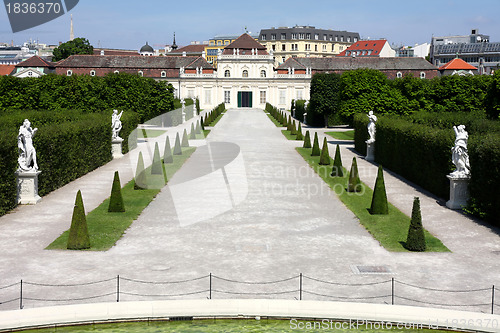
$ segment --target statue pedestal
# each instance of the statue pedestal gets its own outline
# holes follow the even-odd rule
[[[123,139],[119,138],[115,138],[117,139],[112,139],[111,146],[112,144],[112,148],[111,150],[113,158],[114,159],[118,158],[123,157],[122,150],[122,145]]]
[[[186,114],[183,110],[182,112],[182,123],[185,123],[186,121]]]
[[[446,202],[446,206],[451,209],[455,210],[462,209],[462,207],[466,206],[469,198],[468,184],[470,177],[459,177],[451,175],[447,175],[447,177],[450,181],[450,200]]]
[[[303,121],[304,125],[307,125],[307,118],[306,120],[307,116],[307,113],[303,113]]]
[[[42,198],[38,194],[38,176],[42,171],[23,172],[25,171],[16,171],[17,181],[17,202],[22,205],[29,204],[35,204],[39,202]]]
[[[368,143],[367,141],[367,153],[365,159],[366,160],[371,162],[375,161],[375,142]]]

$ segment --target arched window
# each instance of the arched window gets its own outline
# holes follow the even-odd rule
[[[401,72],[397,72],[397,78],[402,78],[402,73]]]
[[[426,73],[425,72],[421,72],[420,74],[420,78],[423,79],[427,78],[426,77]]]
[[[265,70],[261,70],[260,75],[263,79],[264,78],[266,77],[266,71]]]
[[[230,70],[225,70],[224,75],[224,77],[231,77],[230,72]]]
[[[73,74],[72,70],[67,70],[67,76],[71,76]]]
[[[161,72],[161,77],[166,77],[166,72],[164,71]]]
[[[91,70],[90,72],[90,76],[95,76],[96,74],[95,70]]]
[[[138,74],[140,77],[143,77],[144,74],[143,71],[139,71]]]
[[[242,77],[248,77],[248,70],[243,70],[242,75]]]
[[[119,72],[120,71],[116,70],[115,69],[114,74],[119,74]]]

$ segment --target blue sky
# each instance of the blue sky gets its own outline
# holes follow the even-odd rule
[[[71,11],[74,21],[75,36],[88,38],[92,45],[110,48],[138,49],[147,41],[156,48],[160,45],[172,42],[172,37],[175,30],[177,45],[187,45],[193,40],[203,41],[219,34],[237,35],[245,32],[245,26],[251,32],[258,32],[262,29],[281,26],[310,25],[320,28],[358,32],[362,38],[387,38],[390,43],[410,45],[417,43],[430,42],[431,36],[456,35],[468,35],[471,29],[476,28],[482,33],[490,35],[492,42],[500,42],[500,0],[478,0],[474,1],[454,0],[421,0],[417,1],[361,0],[354,1],[336,0],[305,0],[272,1],[266,0],[234,1],[220,0],[205,1],[195,0],[188,1],[154,0],[80,0],[79,4]],[[67,41],[69,37],[70,16],[66,15],[34,28],[13,34],[4,7],[0,11],[0,42],[19,44],[31,39],[50,44]]]

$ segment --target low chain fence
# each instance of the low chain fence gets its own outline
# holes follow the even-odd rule
[[[210,274],[189,279],[172,281],[147,281],[118,276],[106,279],[82,283],[66,284],[58,284],[40,283],[22,280],[12,284],[0,287],[0,310],[7,310],[39,307],[44,306],[117,301],[134,301],[184,299],[267,298],[274,299],[321,300],[421,306],[457,309],[494,314],[500,305],[495,298],[495,294],[499,289],[493,285],[488,287],[472,289],[440,289],[412,284],[392,278],[364,283],[350,283],[329,281],[302,274],[278,280],[268,281],[240,281],[219,276]]]

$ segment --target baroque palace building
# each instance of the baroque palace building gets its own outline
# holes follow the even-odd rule
[[[437,75],[437,68],[421,58],[361,58],[331,56],[327,57],[292,57],[279,67],[275,66],[274,54],[248,34],[243,34],[217,52],[217,69],[207,61],[204,56],[188,56],[186,51],[182,55],[170,56],[102,55],[73,55],[56,63],[46,61],[35,56],[17,65],[13,75],[23,77],[28,76],[35,77],[53,73],[66,76],[77,75],[103,76],[112,73],[128,73],[168,82],[174,87],[175,96],[179,98],[199,98],[201,109],[210,109],[221,103],[225,103],[227,108],[243,108],[247,107],[264,108],[267,101],[280,109],[289,109],[293,99],[309,99],[312,74],[319,72],[341,72],[358,68],[373,68],[384,72],[390,79],[408,74],[423,78],[431,78]]]

